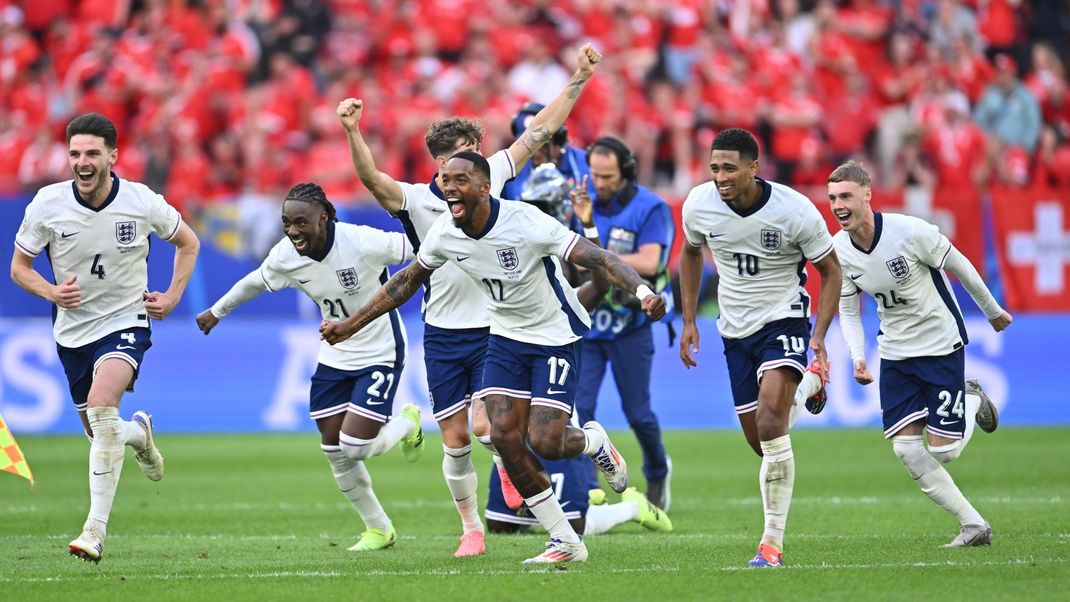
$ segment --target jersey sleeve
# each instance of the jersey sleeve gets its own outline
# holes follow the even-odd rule
[[[939,269],[943,268],[952,247],[951,241],[939,231],[937,226],[919,220],[915,227],[912,241],[915,255],[921,263]]]
[[[417,185],[405,182],[397,182],[402,192],[402,197],[401,210],[412,212],[415,208],[418,196],[417,189]]]
[[[488,160],[491,172],[491,195],[495,197],[500,197],[502,189],[507,182],[516,176],[516,168],[508,149],[503,149],[493,154]]]
[[[536,251],[545,255],[554,255],[566,261],[580,239],[580,235],[572,231],[557,220],[533,208],[532,211],[527,212],[530,222],[528,227],[529,239]]]
[[[812,263],[817,263],[833,251],[833,241],[825,222],[819,211],[809,199],[804,198],[799,202],[803,202],[803,210],[799,220],[796,225],[796,239],[804,257]]]
[[[412,247],[401,232],[388,232],[365,226],[361,235],[367,241],[368,257],[380,266],[384,267],[399,264],[413,257]]]
[[[273,248],[262,263],[258,271],[268,291],[275,292],[290,286],[291,280],[281,267],[280,253],[282,244],[291,244],[288,240],[284,239]]]
[[[686,199],[682,209],[682,228],[687,242],[694,247],[702,247],[705,243],[705,234],[696,229],[694,210],[697,188],[691,191]]]
[[[42,220],[41,204],[35,200],[27,206],[22,223],[15,237],[15,244],[18,250],[31,257],[37,257],[44,248],[53,241],[54,233]]]
[[[168,204],[162,195],[149,191],[148,196],[149,209],[148,220],[155,234],[164,240],[169,240],[175,236],[182,222],[181,216],[175,208]]]
[[[435,222],[429,230],[418,251],[415,256],[415,260],[419,262],[424,268],[431,270],[437,269],[446,263],[447,258],[442,249],[440,220]],[[443,216],[444,219],[450,219],[448,213]]]

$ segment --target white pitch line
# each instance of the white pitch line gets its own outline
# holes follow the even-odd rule
[[[465,577],[478,576],[535,575],[557,574],[562,575],[578,575],[631,574],[681,572],[681,567],[663,566],[653,566],[638,568],[601,568],[596,571],[583,571],[583,565],[575,565],[573,570],[558,570],[554,567],[534,567],[530,569],[506,570],[435,569],[421,570],[375,570],[343,573],[334,571],[300,571],[215,574],[146,574],[124,575],[124,580],[205,580],[308,578],[339,577],[369,577],[456,576]],[[958,561],[883,563],[785,565],[781,570],[803,571],[808,570],[857,570],[923,568],[969,568],[1003,566],[1025,566],[1041,564],[1062,564],[1067,561],[1062,558],[1041,559],[1030,558],[999,561],[965,562]],[[76,581],[83,582],[89,580],[84,576],[58,577],[0,577],[0,583],[51,583]],[[729,573],[750,571],[749,567],[739,566],[708,567],[695,567],[694,572],[722,572]],[[109,579],[115,576],[108,574],[99,577]]]

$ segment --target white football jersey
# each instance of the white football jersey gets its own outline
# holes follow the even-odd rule
[[[482,328],[489,325],[485,299],[463,272],[451,263],[435,271],[426,287],[422,306],[425,323],[441,328],[452,329]],[[401,209],[396,216],[401,220],[410,241],[417,250],[435,221],[444,214],[448,214],[448,207],[443,194],[433,178],[429,184],[419,184],[399,183],[404,195]],[[497,197],[505,184],[515,176],[515,168],[509,150],[501,150],[488,158],[491,170],[491,197]]]
[[[76,275],[81,292],[80,307],[67,309],[56,306],[53,329],[56,342],[62,346],[72,348],[88,344],[114,332],[132,327],[149,327],[149,321],[142,296],[147,289],[147,261],[150,233],[168,241],[176,234],[181,224],[181,215],[160,196],[142,184],[121,179],[113,174],[111,194],[100,207],[94,208],[83,200],[71,180],[46,186],[40,190],[26,209],[24,219],[15,239],[17,250],[31,257],[46,253],[58,284]]]
[[[721,335],[727,338],[746,338],[770,322],[791,317],[809,318],[810,314],[810,298],[805,289],[805,261],[817,262],[832,252],[833,244],[825,223],[818,210],[808,198],[786,186],[757,179],[763,193],[758,202],[747,211],[738,213],[722,200],[714,182],[709,182],[693,188],[683,205],[683,229],[689,243],[695,246],[707,245],[711,251],[719,277],[718,294],[720,313],[717,324]]]
[[[322,261],[299,255],[288,238],[284,238],[274,246],[260,268],[260,274],[269,290],[276,291],[286,287],[292,287],[306,294],[319,305],[324,320],[337,321],[348,317],[365,305],[388,278],[387,266],[396,265],[412,257],[411,247],[402,233],[389,233],[371,227],[342,223],[331,223]],[[398,312],[394,310],[376,319],[350,338],[333,346],[321,341],[318,362],[340,370],[357,370],[375,365],[393,366],[405,353],[406,333]]]
[[[526,203],[502,201],[492,198],[490,219],[479,237],[471,238],[454,224],[449,213],[439,218],[429,232],[417,254],[417,260],[427,269],[437,269],[450,262],[467,275],[487,301],[490,318],[490,333],[522,342],[550,346],[562,346],[578,340],[589,330],[590,318],[579,302],[575,292],[565,279],[559,259],[566,260],[580,237],[534,206]]]
[[[875,235],[871,248],[866,250],[856,247],[847,232],[841,231],[833,237],[842,268],[843,280],[841,295],[848,296],[864,291],[874,298],[880,320],[880,331],[877,338],[881,358],[895,360],[918,357],[947,355],[968,342],[962,314],[942,267],[952,247],[951,242],[933,225],[912,216],[877,212],[875,216]]]

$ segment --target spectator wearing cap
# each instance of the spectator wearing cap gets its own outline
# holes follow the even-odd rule
[[[1019,147],[1031,153],[1036,146],[1040,132],[1041,122],[1040,108],[1035,97],[1022,83],[1017,76],[1017,66],[1014,60],[1006,54],[996,56],[997,76],[993,83],[987,87],[974,111],[974,119],[983,130],[1002,145]]]

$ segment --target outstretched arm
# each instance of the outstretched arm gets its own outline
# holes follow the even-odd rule
[[[814,354],[822,373],[823,379],[827,380],[828,363],[824,341],[825,336],[838,307],[842,283],[842,276],[840,263],[834,250],[814,264],[821,277],[818,314],[815,321],[814,330],[810,340],[810,347]]]
[[[368,303],[349,318],[336,322],[322,322],[320,329],[322,339],[333,345],[347,339],[380,316],[398,307],[410,298],[430,276],[434,271],[424,267],[419,261],[413,261],[406,267],[395,274],[379,289]]]
[[[643,311],[656,320],[664,316],[665,312],[664,300],[660,296],[653,293],[636,271],[617,256],[596,246],[587,239],[579,239],[567,259],[571,263],[585,267],[591,270],[604,269],[609,282],[613,285],[635,294],[640,300]]]
[[[508,149],[516,169],[519,170],[530,158],[536,149],[545,144],[558,129],[562,126],[594,72],[603,56],[588,43],[579,48],[578,59],[578,68],[566,86],[545,108],[535,115],[523,133]]]
[[[970,261],[952,245],[944,262],[945,269],[951,273],[962,283],[978,306],[984,313],[995,331],[1002,331],[1010,325],[1012,318],[997,302]]]
[[[402,209],[403,197],[402,189],[392,177],[378,170],[370,149],[360,133],[359,126],[363,108],[363,100],[348,98],[339,103],[336,112],[346,132],[353,166],[360,180],[371,192],[381,206],[393,215]]]
[[[236,283],[210,308],[203,311],[196,316],[196,322],[200,330],[206,335],[217,325],[220,320],[240,305],[258,296],[267,290],[267,285],[258,268],[245,276]]]

